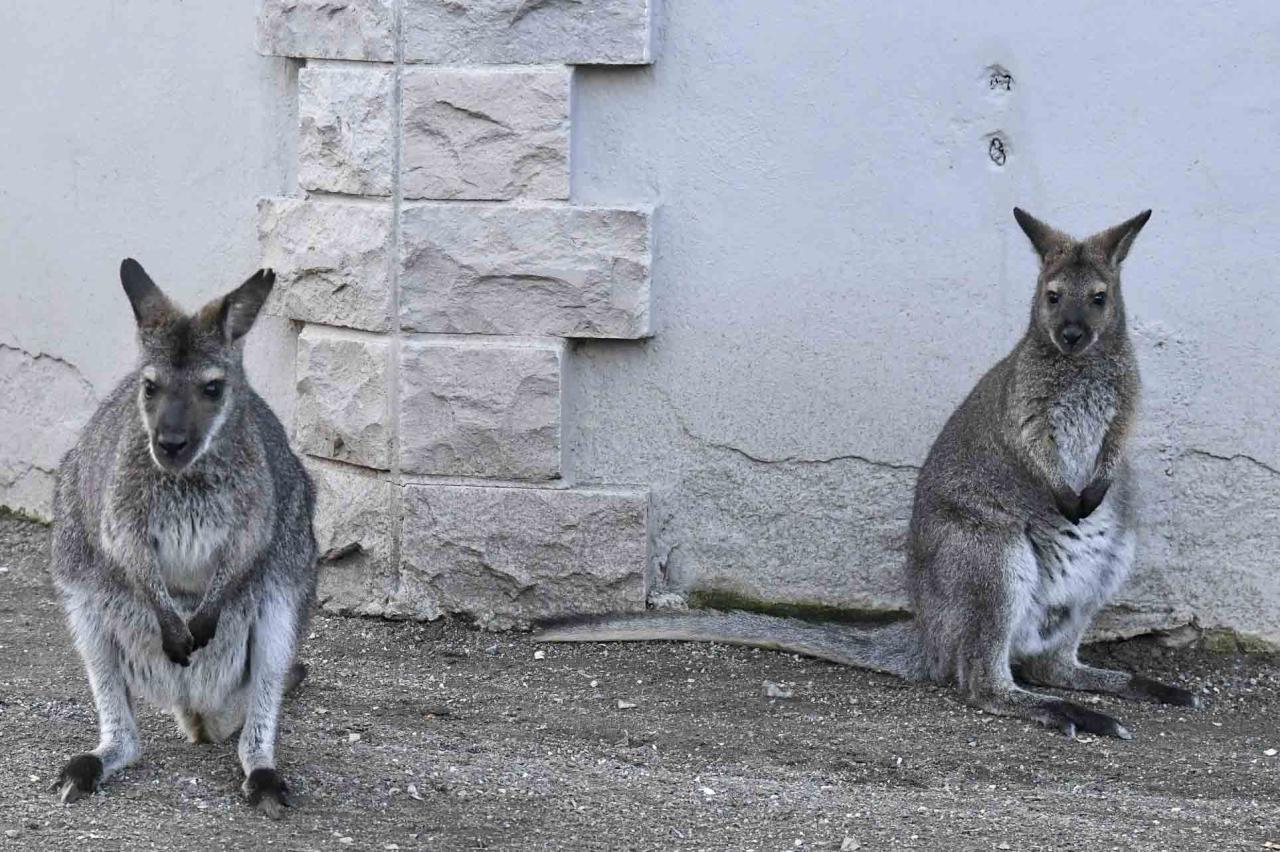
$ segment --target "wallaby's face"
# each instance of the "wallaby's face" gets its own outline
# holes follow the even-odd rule
[[[241,340],[248,331],[274,283],[274,273],[263,269],[230,294],[209,304],[193,315],[184,314],[173,306],[136,261],[128,259],[121,266],[121,278],[137,319],[142,359],[137,396],[153,462],[162,470],[178,474],[196,461],[210,447],[245,388]]]
[[[1041,265],[1032,312],[1032,323],[1036,333],[1049,342],[1062,354],[1069,357],[1079,356],[1090,350],[1096,342],[1123,325],[1124,313],[1120,284],[1120,267],[1134,239],[1150,216],[1149,210],[1119,225],[1083,240],[1075,240],[1016,208],[1015,217],[1040,257]]]

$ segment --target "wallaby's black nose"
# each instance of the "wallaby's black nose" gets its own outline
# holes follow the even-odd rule
[[[1081,340],[1084,336],[1085,332],[1082,327],[1075,325],[1068,325],[1063,328],[1061,332],[1062,339],[1070,346],[1073,346]]]
[[[176,457],[188,443],[184,437],[176,436],[162,435],[157,439],[157,444],[163,453],[170,458]]]

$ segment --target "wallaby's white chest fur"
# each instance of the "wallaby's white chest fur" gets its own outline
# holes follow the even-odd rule
[[[158,562],[163,579],[171,594],[200,594],[204,591],[215,568],[214,556],[227,540],[230,530],[198,512],[170,515],[153,523],[152,534]]]
[[[1117,403],[1114,392],[1109,386],[1092,383],[1081,383],[1071,388],[1055,403],[1050,412],[1052,433],[1064,479],[1068,486],[1079,492],[1090,482],[1105,435],[1117,411]]]

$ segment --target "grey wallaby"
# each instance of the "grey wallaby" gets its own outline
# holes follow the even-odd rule
[[[1126,325],[1119,269],[1150,211],[1079,242],[1015,208],[1014,215],[1042,262],[1027,332],[1010,354],[987,372],[946,423],[919,472],[909,533],[906,577],[914,618],[879,628],[825,625],[744,612],[658,613],[607,617],[551,627],[537,637],[546,641],[686,640],[723,642],[787,650],[922,681],[953,684],[968,702],[990,713],[1027,718],[1072,735],[1079,731],[1129,738],[1129,731],[1114,718],[1018,684],[1108,693],[1187,706],[1200,704],[1192,693],[1136,675],[1083,665],[1076,656],[1081,638],[1096,613],[1124,582],[1133,561],[1135,543],[1134,482],[1124,454],[1139,392],[1138,370]]]
[[[94,792],[100,783],[139,757],[141,749],[133,702],[139,696],[172,712],[191,742],[222,741],[240,729],[238,753],[246,778],[243,788],[250,803],[275,818],[289,802],[288,787],[275,769],[274,750],[282,696],[306,674],[294,660],[296,643],[308,617],[316,586],[316,547],[312,527],[314,487],[290,447],[283,426],[246,380],[242,359],[243,340],[273,286],[274,273],[262,269],[234,291],[190,316],[180,312],[135,261],[126,259],[120,277],[137,321],[140,362],[99,407],[61,464],[54,503],[52,574],[87,673],[98,715],[100,742],[93,751],[71,758],[54,785],[65,803]]]

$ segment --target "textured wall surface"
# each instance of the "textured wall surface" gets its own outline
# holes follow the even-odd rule
[[[47,516],[55,468],[95,405],[134,364],[134,320],[117,275],[121,258],[135,256],[179,304],[192,309],[244,281],[261,262],[254,207],[258,197],[293,186],[297,122],[292,62],[258,55],[254,48],[255,2],[240,0],[226,4],[153,2],[79,3],[73,13],[53,14],[41,4],[4,3],[0,11],[0,262],[0,504]],[[288,424],[292,418],[294,336],[287,320],[267,315],[254,330],[246,351],[251,378]]]
[[[1223,7],[1184,2],[1138,8],[1096,3],[968,4],[755,3],[732,16],[713,0],[678,0],[658,8],[654,64],[641,74],[586,68],[575,87],[573,185],[579,203],[642,198],[661,204],[656,220],[651,339],[641,347],[605,342],[581,346],[566,419],[568,453],[579,476],[645,481],[652,489],[655,573],[674,588],[726,591],[774,601],[881,608],[905,603],[897,577],[915,470],[944,420],[979,376],[1024,332],[1036,269],[1032,253],[1009,213],[1015,203],[1078,235],[1115,223],[1149,206],[1156,210],[1125,267],[1126,298],[1146,384],[1137,446],[1146,521],[1136,576],[1107,624],[1125,631],[1189,620],[1280,639],[1280,451],[1279,302],[1274,271],[1280,228],[1275,140],[1280,137],[1280,92],[1275,85],[1280,8],[1260,0]]]
[[[35,5],[8,4],[0,21],[0,151],[0,503],[45,513],[55,463],[95,403],[132,362],[132,319],[115,276],[120,257],[133,254],[184,304],[194,305],[242,279],[263,259],[281,270],[279,290],[250,345],[251,372],[288,423],[301,386],[304,436],[321,483],[321,543],[349,554],[326,572],[325,599],[334,610],[424,615],[457,610],[498,626],[567,605],[635,605],[647,524],[650,587],[859,609],[902,608],[899,568],[915,473],[940,425],[974,382],[1023,332],[1036,267],[1009,210],[1015,203],[1078,235],[1155,208],[1126,265],[1126,297],[1146,385],[1135,455],[1144,495],[1138,572],[1102,627],[1110,635],[1189,624],[1230,628],[1280,642],[1279,306],[1273,281],[1280,227],[1275,140],[1280,137],[1280,8],[1258,0],[1220,7],[1179,0],[1156,10],[1092,2],[963,4],[743,3],[730,15],[712,0],[469,3],[378,0],[265,0],[255,36],[253,0],[230,4],[117,3],[52,17]],[[597,563],[576,598],[554,561],[543,575],[510,572],[512,554],[538,554],[544,544],[618,556]],[[626,495],[597,538],[567,538],[579,499],[547,496],[573,490],[594,519],[590,495]],[[454,374],[400,382],[397,370],[426,348]],[[559,381],[520,367],[528,343],[558,350]],[[443,537],[475,556],[453,581],[433,557]],[[370,421],[344,393],[375,393],[388,433],[369,438]],[[503,536],[506,518],[542,519],[548,540]],[[490,364],[466,382],[475,340],[488,341]],[[405,490],[416,488],[407,539],[417,550],[400,553]],[[298,354],[292,322],[316,325]],[[294,62],[255,54],[309,57],[299,87]],[[457,515],[421,522],[438,505]]]

